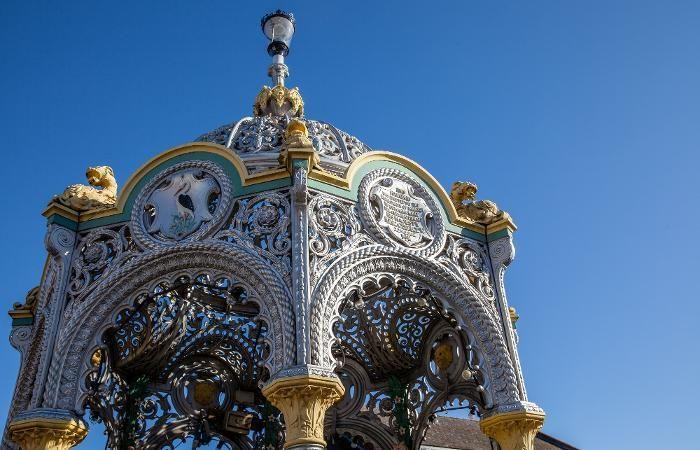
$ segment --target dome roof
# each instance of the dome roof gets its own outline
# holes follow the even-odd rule
[[[246,117],[234,123],[222,126],[197,138],[197,142],[211,142],[227,147],[236,153],[244,162],[250,174],[281,166],[278,159],[282,146],[284,133],[289,120],[286,116],[272,115],[261,115],[254,117]],[[326,170],[335,174],[342,175],[353,160],[361,154],[373,150],[356,138],[338,129],[332,125],[324,122],[301,118],[308,128],[309,136],[321,160],[320,164]]]

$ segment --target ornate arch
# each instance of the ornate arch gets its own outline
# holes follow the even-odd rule
[[[352,290],[361,290],[364,280],[381,277],[387,274],[409,277],[426,285],[441,299],[443,308],[456,319],[461,327],[472,337],[473,341],[484,357],[484,372],[488,381],[485,387],[495,406],[512,404],[521,401],[514,369],[496,313],[491,304],[469,284],[441,265],[407,251],[389,249],[383,246],[370,246],[356,250],[339,260],[321,276],[311,298],[310,328],[310,351],[312,363],[331,369],[337,365],[330,349],[334,341],[333,325],[340,317],[339,308]]]
[[[146,290],[154,283],[166,276],[194,270],[216,271],[244,281],[250,288],[255,290],[260,301],[261,315],[269,320],[272,354],[268,362],[271,375],[294,363],[294,316],[290,294],[281,276],[265,261],[248,249],[236,244],[214,241],[205,241],[169,247],[136,258],[100,282],[89,296],[78,305],[70,305],[63,318],[50,368],[44,404],[48,406],[74,410],[81,412],[86,388],[82,382],[91,369],[89,360],[93,351],[102,344],[100,340],[104,332],[114,325],[117,313],[127,307],[134,295]]]

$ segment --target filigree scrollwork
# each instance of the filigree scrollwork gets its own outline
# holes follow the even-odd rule
[[[80,234],[76,250],[76,254],[72,262],[67,290],[67,297],[69,301],[83,297],[94,283],[116,268],[121,266],[138,253],[138,249],[133,242],[129,225],[122,224],[117,226],[101,228]]]
[[[225,230],[236,230],[249,238],[255,246],[264,250],[278,257],[284,257],[289,265],[289,254],[291,247],[291,239],[289,231],[290,219],[290,204],[286,195],[276,192],[270,192],[265,194],[237,200],[234,207],[234,217],[232,222]]]
[[[311,283],[314,284],[315,280],[332,262],[340,253],[348,251],[353,248],[373,243],[362,231],[362,226],[354,205],[324,194],[315,194],[309,203],[309,240]]]
[[[232,202],[231,184],[230,179],[223,169],[213,162],[192,160],[175,165],[161,172],[142,189],[132,209],[133,237],[139,245],[148,248],[175,244],[179,242],[198,240],[211,234],[212,230],[228,215]]]
[[[247,154],[271,152],[279,152],[283,142],[282,138],[285,130],[287,120],[286,117],[272,116],[261,116],[263,117],[245,118],[238,122],[232,131],[226,146],[242,154]]]
[[[334,335],[341,341],[340,349],[346,356],[354,358],[361,362],[373,380],[381,379],[394,372],[410,369],[421,359],[424,335],[433,321],[439,318],[439,311],[434,302],[429,298],[430,292],[427,286],[404,279],[386,276],[378,279],[367,279],[360,290],[349,293],[352,299],[341,312],[341,319],[334,324]]]
[[[435,201],[425,187],[408,175],[396,169],[378,169],[365,176],[360,184],[358,192],[360,214],[363,222],[373,236],[386,245],[430,255],[437,253],[444,243],[445,232],[440,211]]]
[[[486,245],[473,240],[462,238],[456,238],[450,235],[448,238],[445,255],[438,259],[447,265],[447,266],[464,274],[470,283],[482,294],[488,299],[492,301],[496,299],[496,292],[488,262],[488,257]]]

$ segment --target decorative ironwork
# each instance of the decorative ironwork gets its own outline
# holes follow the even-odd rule
[[[240,449],[263,443],[269,448],[282,448],[280,414],[264,401],[258,386],[270,378],[264,363],[270,357],[271,349],[267,340],[268,324],[259,317],[258,299],[251,298],[246,286],[231,279],[203,274],[192,279],[182,276],[173,283],[160,282],[147,294],[139,294],[131,307],[118,313],[114,327],[104,335],[104,347],[93,355],[94,370],[88,376],[89,395],[86,402],[94,419],[104,423],[107,431],[109,449],[174,449],[179,442],[187,441],[194,448],[218,441],[218,448]]]
[[[393,448],[402,444],[408,449],[418,448],[437,412],[449,408],[467,409],[475,415],[487,406],[483,395],[485,379],[481,370],[479,352],[471,345],[468,335],[443,308],[428,286],[409,279],[385,277],[366,282],[361,290],[350,291],[341,311],[341,319],[333,326],[337,341],[333,350],[340,363],[337,370],[346,388],[346,396],[333,411],[326,423],[329,439],[338,449],[349,443],[357,443],[365,448]]]

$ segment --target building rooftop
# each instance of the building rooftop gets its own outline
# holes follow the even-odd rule
[[[491,445],[489,438],[480,431],[479,422],[475,420],[439,416],[437,422],[431,426],[421,447],[424,450],[496,450]],[[534,450],[579,450],[576,448],[544,433],[538,433],[534,446]]]

